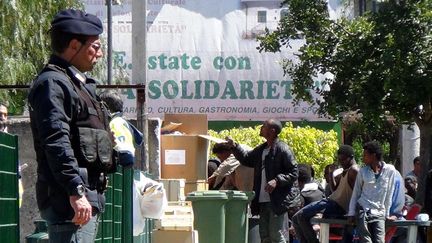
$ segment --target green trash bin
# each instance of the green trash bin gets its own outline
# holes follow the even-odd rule
[[[34,223],[36,227],[34,233],[27,236],[26,237],[26,243],[47,243],[49,242],[48,231],[48,226],[46,221],[44,220],[35,220]]]
[[[225,204],[227,201],[227,197],[226,193],[217,191],[196,191],[188,194],[186,198],[187,201],[191,201],[194,215],[194,228],[198,231],[199,243],[225,243]]]
[[[242,243],[248,243],[248,203],[252,200],[254,196],[254,192],[230,191],[222,191],[227,194],[228,200],[225,206],[226,216],[225,221],[225,242],[227,243],[231,242]]]

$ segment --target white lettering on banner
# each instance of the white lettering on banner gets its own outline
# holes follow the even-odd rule
[[[147,15],[147,48],[146,57],[148,66],[139,68],[147,68],[146,110],[151,117],[163,117],[165,113],[206,113],[209,120],[261,120],[271,118],[286,120],[308,120],[312,121],[329,120],[318,116],[318,106],[312,106],[304,101],[294,105],[292,92],[293,84],[291,78],[284,75],[281,63],[286,59],[296,61],[296,52],[305,43],[301,40],[293,40],[291,49],[283,49],[277,53],[260,52],[256,49],[259,44],[256,40],[256,36],[264,32],[266,28],[275,29],[282,13],[279,1],[256,1],[246,4],[240,0],[146,0],[148,4]],[[113,5],[113,17],[113,61],[114,81],[118,73],[121,80],[128,79],[131,83],[132,57],[132,0],[126,0],[119,6]],[[85,0],[86,12],[95,13],[106,23],[106,7],[103,0]],[[136,116],[136,92],[132,90],[124,90],[125,116]],[[266,12],[266,19],[258,18],[262,11]],[[317,88],[324,78],[316,77]],[[312,91],[312,96],[320,97]]]

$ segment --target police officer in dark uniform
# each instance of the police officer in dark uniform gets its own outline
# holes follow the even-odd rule
[[[112,161],[112,136],[108,131],[107,114],[97,97],[95,91],[96,86],[94,80],[86,76],[85,72],[91,71],[99,58],[103,56],[99,36],[103,31],[102,23],[97,17],[79,10],[68,9],[61,11],[56,15],[51,23],[50,33],[52,54],[47,64],[35,79],[32,84],[28,98],[32,132],[38,165],[36,191],[38,205],[42,218],[48,222],[50,242],[94,242],[98,224],[98,217],[104,209],[105,201],[104,192],[106,188],[106,174],[112,171],[115,166]]]

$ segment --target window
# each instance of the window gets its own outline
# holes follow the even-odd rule
[[[281,19],[287,16],[288,14],[288,9],[282,9],[280,12],[280,19]]]
[[[267,21],[266,22],[267,16],[267,12],[265,11],[259,11],[257,12],[258,16],[258,23],[266,23]]]
[[[356,16],[360,16],[364,14],[365,12],[369,11],[373,12],[377,12],[379,9],[379,4],[380,0],[356,0],[355,2],[356,7],[355,12],[356,12]]]

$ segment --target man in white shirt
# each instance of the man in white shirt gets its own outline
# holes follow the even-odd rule
[[[361,168],[357,176],[349,206],[348,217],[349,222],[353,223],[357,220],[357,228],[360,242],[380,242],[384,243],[385,237],[385,222],[386,218],[390,217],[390,211],[394,190],[396,170],[393,165],[387,164],[382,160],[382,151],[381,147],[376,141],[364,143],[363,160],[365,166]]]

